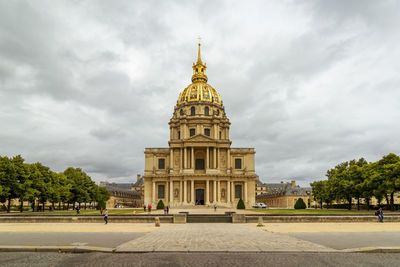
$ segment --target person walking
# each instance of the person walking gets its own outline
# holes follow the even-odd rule
[[[167,206],[166,209],[166,213],[169,214],[169,206]]]
[[[148,211],[151,212],[152,206],[150,204],[148,207]]]
[[[143,206],[144,212],[146,212],[146,205]]]
[[[105,224],[108,224],[108,209],[105,209],[104,216],[104,218]]]
[[[215,203],[214,208],[215,213],[216,212],[217,206]]]
[[[384,219],[382,208],[379,208],[376,213],[376,214],[379,218],[380,222],[383,223],[383,217]]]

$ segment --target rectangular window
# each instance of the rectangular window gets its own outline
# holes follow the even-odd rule
[[[235,169],[242,169],[242,160],[238,158],[236,159],[235,160]]]
[[[158,185],[158,198],[160,199],[164,199],[165,195],[164,189],[165,191],[165,186],[163,185]]]
[[[190,129],[190,136],[194,136],[195,134],[195,129],[193,128],[194,129]]]
[[[180,131],[178,131],[178,139],[181,139],[180,135]]]
[[[235,198],[242,198],[242,186],[240,185],[235,185]]]
[[[158,169],[165,169],[165,159],[158,159]]]
[[[204,133],[206,136],[210,136],[210,129],[206,128],[204,129]]]
[[[223,132],[219,131],[219,139],[222,139],[222,133]]]
[[[196,159],[195,164],[195,169],[198,170],[204,170],[205,168],[204,169],[205,164],[204,159]]]

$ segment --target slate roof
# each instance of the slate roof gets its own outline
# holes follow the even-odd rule
[[[291,183],[265,183],[262,185],[266,186],[266,188],[267,192],[259,195],[256,197],[263,197],[290,196],[306,196],[310,194],[312,190],[309,187],[303,188],[297,185],[293,187]]]

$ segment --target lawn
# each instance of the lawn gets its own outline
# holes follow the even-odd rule
[[[51,211],[39,212],[28,212],[24,211],[23,213],[17,212],[12,212],[11,214],[16,215],[20,214],[23,215],[76,215],[76,211],[74,210],[70,210],[68,211],[57,211],[49,212]],[[135,210],[137,214],[144,213],[144,210],[142,208],[138,209],[109,209],[109,215],[129,214],[133,214],[133,211]],[[80,214],[81,215],[100,215],[100,211],[98,210],[87,210],[81,209]]]
[[[375,210],[369,210],[371,211],[363,210],[358,211],[356,210],[349,210],[327,209],[297,209],[299,210],[293,209],[264,209],[258,208],[260,209],[247,209],[247,211],[251,211],[269,214],[350,214],[369,214],[373,215],[375,212]],[[400,213],[397,211],[398,212],[385,211],[383,212],[386,213]]]

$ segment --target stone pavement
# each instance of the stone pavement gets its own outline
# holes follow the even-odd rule
[[[152,251],[157,252],[178,251],[197,252],[216,251],[233,252],[237,251],[246,252],[277,251],[313,251],[326,252],[333,251],[332,249],[316,244],[285,235],[268,232],[256,227],[254,224],[174,224],[169,227],[155,231],[121,245],[116,248],[116,252],[126,252],[130,251],[141,252],[148,252]]]

